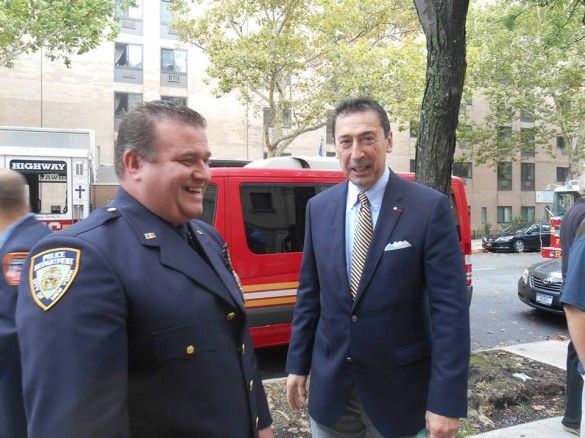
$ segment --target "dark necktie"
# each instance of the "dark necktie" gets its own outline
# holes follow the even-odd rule
[[[372,221],[369,202],[365,192],[360,192],[358,196],[360,203],[360,207],[353,241],[351,263],[350,287],[352,298],[355,299],[370,245],[373,233]]]

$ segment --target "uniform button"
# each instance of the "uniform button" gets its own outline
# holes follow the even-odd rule
[[[229,321],[234,319],[236,315],[236,313],[235,312],[231,312],[226,315],[226,320],[228,320]]]
[[[345,361],[348,363],[351,363],[352,359],[351,357],[346,357]]]
[[[252,391],[254,387],[254,383],[253,380],[250,380],[249,385],[249,390]]]
[[[195,352],[195,347],[192,345],[190,345],[186,347],[185,351],[187,355],[193,355]]]
[[[242,344],[240,349],[242,354],[245,354],[245,344]]]
[[[351,321],[355,323],[355,321],[356,323],[358,319],[357,315],[352,315],[351,320]]]

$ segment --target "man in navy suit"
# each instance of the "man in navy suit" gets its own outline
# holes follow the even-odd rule
[[[121,187],[115,199],[104,209],[95,211],[85,220],[48,238],[33,249],[24,271],[29,275],[18,291],[17,322],[22,350],[24,394],[30,438],[122,437],[272,437],[271,420],[248,329],[242,294],[232,270],[225,245],[215,228],[193,218],[202,214],[204,193],[210,180],[209,151],[203,117],[189,108],[161,101],[146,103],[129,113],[119,128],[114,158]]]
[[[467,376],[469,353],[469,318],[463,258],[448,198],[435,190],[400,178],[385,166],[386,156],[392,149],[392,137],[387,114],[377,102],[366,97],[343,102],[336,108],[332,121],[337,155],[348,180],[312,198],[307,206],[305,244],[287,363],[287,397],[292,408],[297,410],[306,398],[306,380],[310,371],[309,413],[314,437],[411,437],[426,427],[431,438],[452,438],[459,426],[459,418],[467,414]],[[360,222],[362,203],[368,212],[373,234],[367,243]],[[361,263],[356,255],[364,252],[363,269],[355,268]]]
[[[0,169],[0,266],[2,270],[0,277],[0,438],[19,438],[26,437],[26,420],[22,395],[20,355],[16,333],[15,316],[17,289],[21,279],[22,266],[30,248],[51,231],[46,226],[35,219],[26,201],[26,181],[22,175],[12,170]]]

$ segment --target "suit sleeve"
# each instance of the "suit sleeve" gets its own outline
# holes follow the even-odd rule
[[[453,222],[448,199],[444,196],[440,196],[432,210],[427,227],[424,260],[426,289],[428,294],[433,336],[431,377],[427,405],[427,409],[437,414],[452,417],[464,417],[467,413],[467,383],[470,346],[469,311],[465,279],[464,260],[456,230]]]
[[[302,261],[299,279],[299,284],[292,325],[292,330],[286,365],[286,371],[291,374],[308,375],[311,367],[311,361],[316,328],[320,315],[320,287],[313,242],[311,223],[311,200],[307,205],[305,236]]]
[[[106,257],[89,244],[77,238],[56,236],[45,240],[33,249],[23,271],[23,280],[19,288],[16,315],[17,328],[22,355],[24,397],[28,418],[29,438],[124,437],[129,437],[129,426],[126,404],[128,363],[127,358],[126,303],[122,288]],[[34,300],[31,291],[31,257],[42,252],[64,248],[79,250],[79,267],[69,287],[46,312]]]

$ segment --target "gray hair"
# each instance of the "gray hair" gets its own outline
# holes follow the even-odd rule
[[[26,199],[25,195],[26,187],[26,180],[23,175],[15,171],[7,169],[0,169],[0,210],[5,211],[17,211],[25,207],[26,207]]]
[[[155,137],[155,122],[163,120],[170,120],[202,129],[206,128],[206,119],[193,109],[167,101],[158,100],[142,103],[126,115],[118,130],[118,135],[114,150],[114,158],[115,170],[118,178],[122,178],[125,172],[123,161],[123,156],[126,150],[132,150],[145,160],[154,162],[156,152],[153,144]]]

